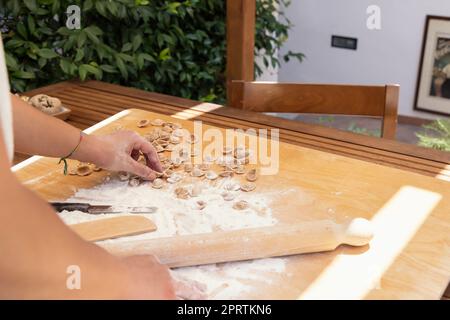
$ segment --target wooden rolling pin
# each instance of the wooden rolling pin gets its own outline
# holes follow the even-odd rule
[[[327,220],[269,227],[216,232],[212,233],[192,235],[117,243],[106,243],[100,245],[113,254],[120,256],[147,254],[153,254],[163,263],[171,267],[180,267],[193,266],[216,263],[275,257],[335,250],[340,244],[347,244],[353,246],[362,246],[367,245],[373,236],[371,223],[367,219],[357,218],[345,224],[340,224]]]

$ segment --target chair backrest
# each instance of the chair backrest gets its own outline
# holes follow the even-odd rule
[[[399,94],[399,85],[372,86],[350,85],[306,84],[259,82],[253,82],[234,80],[229,83],[229,106],[259,112],[294,113],[303,113],[349,115],[382,117],[382,137],[391,139],[395,139],[397,120],[397,113]]]
[[[291,112],[341,114],[351,115],[374,116],[382,117],[383,121],[382,128],[382,137],[395,139],[399,89],[398,85],[376,86],[324,85],[302,84],[262,83],[252,82],[254,78],[254,61],[256,0],[227,0],[227,68],[226,72],[227,82],[227,105],[248,110],[267,112]]]

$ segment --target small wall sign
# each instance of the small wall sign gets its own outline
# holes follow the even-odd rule
[[[347,49],[353,50],[357,50],[357,44],[358,40],[355,38],[346,37],[333,35],[332,38],[332,47]]]

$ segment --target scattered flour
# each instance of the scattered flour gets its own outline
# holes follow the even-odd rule
[[[88,202],[92,204],[109,204],[118,208],[123,207],[158,207],[157,211],[152,214],[141,214],[153,220],[158,228],[156,232],[104,241],[118,243],[126,241],[139,240],[181,235],[208,233],[217,230],[232,230],[276,225],[277,221],[273,216],[270,207],[270,201],[277,193],[261,193],[255,192],[247,193],[236,191],[236,198],[232,201],[225,201],[222,196],[224,186],[233,181],[232,179],[225,179],[218,181],[200,181],[187,178],[183,182],[183,186],[189,189],[195,184],[202,184],[202,193],[197,197],[193,197],[187,200],[177,199],[173,191],[181,184],[166,184],[163,189],[153,189],[147,182],[137,187],[129,187],[127,183],[113,179],[94,188],[78,190],[74,196],[66,201],[75,202]],[[225,299],[242,298],[245,293],[252,290],[252,286],[247,284],[248,280],[267,283],[268,279],[267,274],[285,272],[285,259],[279,258],[240,262],[175,269],[173,273],[178,277],[188,280],[196,281],[205,287],[207,296],[212,299]],[[73,212],[65,211],[59,214],[65,223],[70,224],[110,217],[112,215],[92,215],[77,211]],[[245,199],[251,205],[246,210],[238,211],[232,208],[234,202]],[[200,211],[195,203],[199,200],[206,202],[206,207]]]
[[[271,258],[269,259],[264,259],[247,262],[236,262],[217,265],[210,265],[175,269],[174,272],[176,276],[203,284],[206,288],[205,292],[209,299],[237,299],[245,297],[245,293],[251,292],[254,288],[254,283],[271,283],[270,273],[281,273],[285,271],[286,260],[282,258]]]

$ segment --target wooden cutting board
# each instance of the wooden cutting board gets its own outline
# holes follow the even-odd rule
[[[444,292],[450,271],[450,251],[449,240],[450,184],[430,177],[299,146],[294,143],[280,142],[280,169],[278,175],[261,177],[254,192],[268,195],[274,198],[271,207],[274,216],[280,223],[289,224],[322,220],[330,220],[340,223],[349,218],[364,217],[375,224],[375,236],[369,247],[355,248],[343,246],[332,252],[288,257],[284,274],[267,274],[268,283],[255,283],[248,279],[255,289],[241,298],[257,298],[291,299],[303,296],[312,290],[318,290],[320,298],[325,298],[334,290],[346,290],[354,295],[344,297],[378,299],[412,298],[417,299],[436,299]],[[91,188],[101,183],[107,174],[106,170],[87,177],[63,176],[55,158],[34,158],[32,163],[15,172],[23,184],[49,201],[63,200],[73,195],[77,188]],[[153,128],[136,128],[136,122],[142,119],[159,119],[182,123],[183,127],[193,131],[193,122],[182,118],[192,116],[189,110],[172,116],[132,109],[121,113],[96,126],[95,134],[104,134],[112,132],[119,126],[145,134]],[[91,107],[103,103],[101,99],[112,105],[125,105],[137,107],[148,102],[123,97],[100,95],[91,90],[87,98]],[[65,92],[64,97],[70,107],[77,102],[74,92]],[[378,278],[379,288],[363,282],[370,277]],[[204,124],[203,130],[214,128],[225,133],[223,128]],[[246,127],[247,121],[242,118],[236,126]],[[79,104],[85,106],[86,100],[80,100]],[[326,288],[322,282],[330,283]]]
[[[84,239],[91,242],[122,237],[127,236],[136,235],[149,232],[153,232],[157,229],[156,225],[150,219],[140,216],[118,216],[120,217],[115,217],[96,220],[70,225],[71,229]]]

